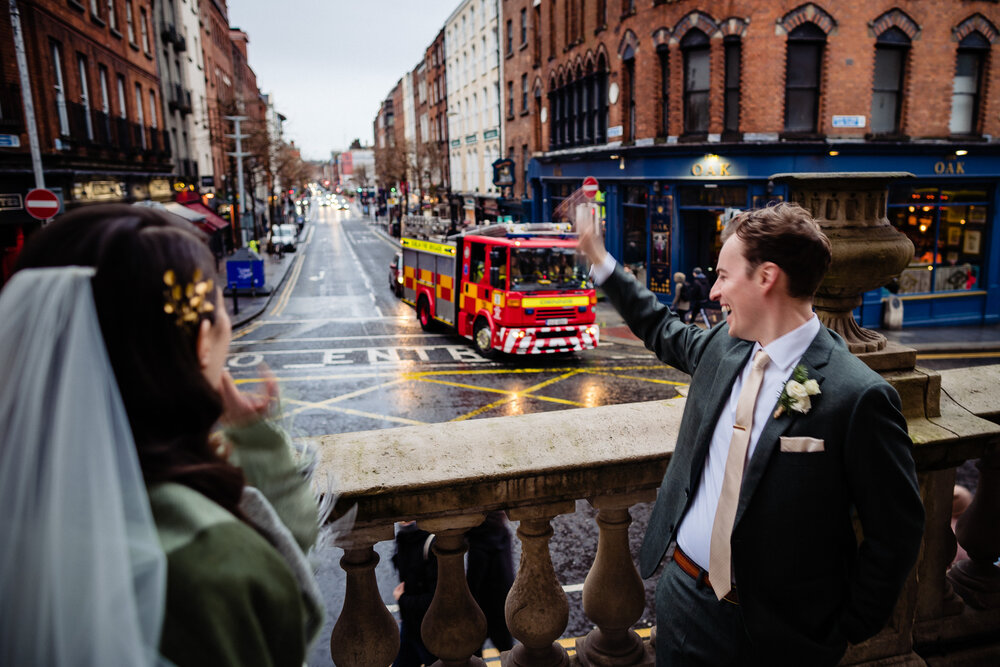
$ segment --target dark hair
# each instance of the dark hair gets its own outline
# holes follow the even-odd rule
[[[200,313],[197,321],[180,324],[176,315],[165,312],[167,286],[163,274],[173,270],[177,284],[184,286],[195,281],[196,272],[209,279],[215,272],[214,259],[206,245],[191,232],[155,209],[121,204],[82,207],[62,216],[29,239],[18,261],[17,269],[77,265],[94,267],[93,292],[101,330],[135,440],[140,464],[147,484],[172,481],[191,487],[243,519],[238,504],[244,484],[243,471],[220,458],[209,441],[210,430],[222,414],[222,398],[201,373],[196,347],[198,325],[203,318],[214,322],[214,312]],[[220,308],[214,287],[209,297]]]
[[[831,264],[832,252],[829,240],[809,213],[799,205],[783,202],[768,207],[746,211],[734,217],[722,234],[724,242],[734,233],[744,243],[744,255],[752,270],[764,262],[772,262],[781,268],[788,277],[788,293],[793,298],[812,298]]]

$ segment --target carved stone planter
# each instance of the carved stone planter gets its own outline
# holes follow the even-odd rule
[[[892,226],[887,217],[887,189],[888,183],[914,177],[909,172],[861,172],[857,173],[818,173],[774,174],[770,180],[789,184],[789,201],[799,204],[811,213],[831,241],[833,254],[833,262],[816,295],[815,310],[822,323],[842,336],[852,352],[859,353],[880,351],[886,346],[886,338],[879,333],[860,327],[853,317],[852,310],[861,304],[863,292],[882,287],[902,272],[913,256],[913,243]]]

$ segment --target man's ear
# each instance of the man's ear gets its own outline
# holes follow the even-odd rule
[[[196,351],[200,367],[204,370],[208,365],[211,352],[211,342],[210,340],[212,323],[207,319],[202,319],[199,325],[196,342]]]
[[[758,273],[758,284],[767,292],[774,288],[782,279],[786,277],[781,268],[776,264],[772,262],[764,262],[759,266]]]

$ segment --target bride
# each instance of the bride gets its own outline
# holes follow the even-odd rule
[[[14,665],[302,665],[323,620],[322,600],[304,553],[317,540],[317,507],[301,464],[282,431],[266,419],[276,399],[276,383],[269,381],[264,396],[243,396],[223,367],[232,333],[219,288],[213,284],[214,258],[200,240],[153,209],[123,205],[78,208],[33,236],[20,258],[18,271],[0,294],[0,536],[0,663]]]

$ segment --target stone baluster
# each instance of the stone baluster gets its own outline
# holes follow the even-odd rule
[[[645,605],[644,587],[632,558],[629,546],[628,528],[632,520],[628,509],[633,504],[655,500],[655,490],[649,490],[628,494],[593,498],[590,502],[598,512],[599,539],[595,561],[584,582],[583,601],[584,613],[598,626],[577,643],[577,656],[583,667],[618,667],[654,664],[653,654],[631,627],[642,615]]]
[[[950,570],[949,577],[955,589],[968,605],[977,609],[991,609],[1000,608],[1000,569],[995,564],[1000,557],[1000,531],[996,530],[1000,522],[1000,449],[994,449],[980,459],[977,465],[980,472],[980,478],[976,494],[969,507],[957,522],[956,531],[958,541],[971,558],[959,562]]]
[[[357,528],[346,535],[337,537],[335,544],[346,551],[339,563],[346,573],[346,586],[343,608],[330,638],[330,652],[334,663],[341,667],[384,667],[392,663],[399,650],[399,630],[395,620],[381,599],[376,580],[375,569],[380,559],[373,547],[379,541],[394,540],[394,529],[392,524],[385,526]]]
[[[482,523],[485,517],[481,512],[474,514],[438,518],[417,522],[421,528],[435,535],[433,550],[438,560],[438,579],[433,599],[421,627],[421,636],[427,649],[439,658],[434,667],[484,667],[484,661],[473,654],[482,647],[487,635],[486,617],[470,593],[465,573],[464,556],[468,548],[464,535],[467,530]]]
[[[507,597],[505,608],[506,621],[511,634],[521,643],[501,656],[502,667],[565,667],[569,662],[566,651],[557,641],[567,626],[569,610],[568,600],[554,572],[549,549],[549,541],[554,533],[549,520],[560,514],[574,513],[575,502],[567,501],[548,505],[515,509],[508,512],[511,520],[521,522],[517,531],[522,547],[520,563],[515,581]]]

